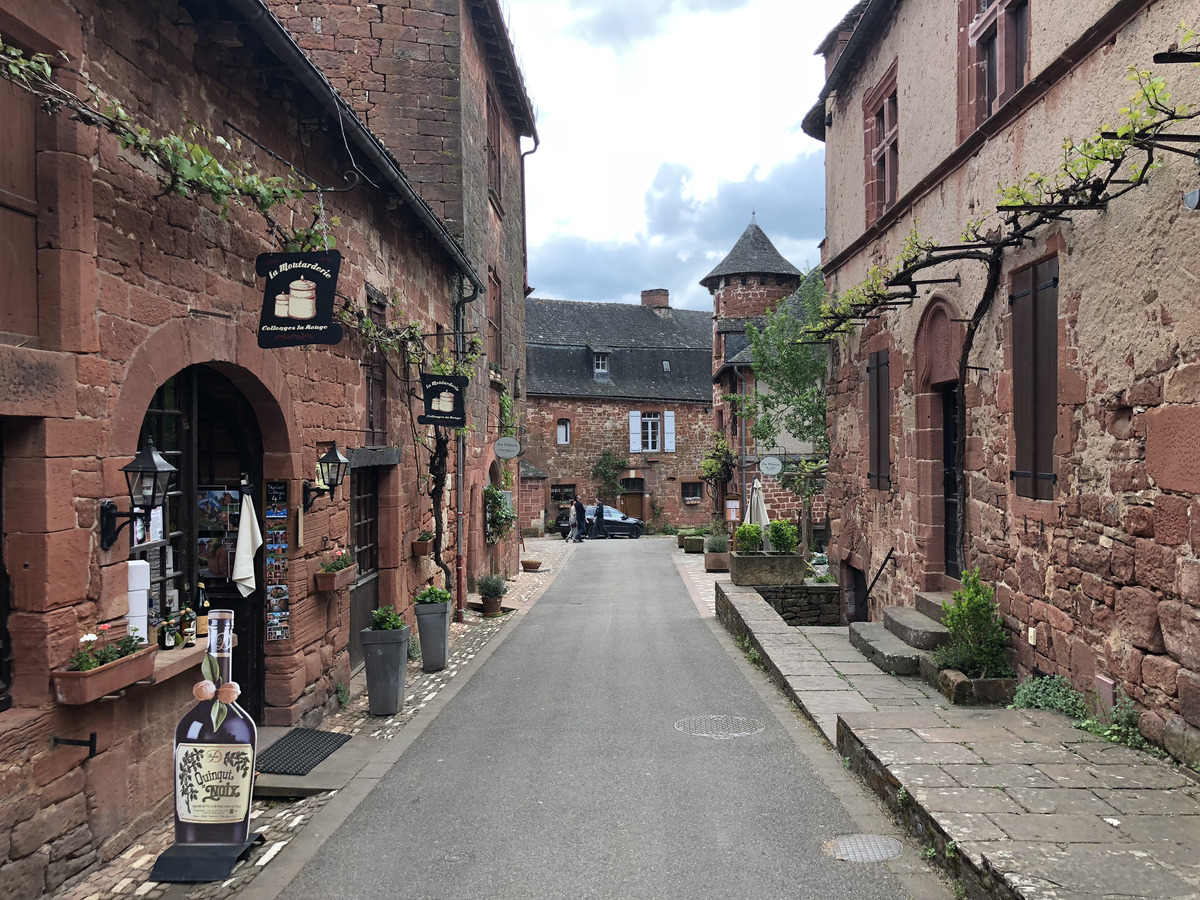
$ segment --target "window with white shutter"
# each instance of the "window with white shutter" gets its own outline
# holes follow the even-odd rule
[[[663,414],[663,448],[665,452],[675,452],[675,415],[673,411],[665,411]]]
[[[630,453],[640,453],[642,448],[641,427],[641,415],[640,411],[629,411],[629,449]]]

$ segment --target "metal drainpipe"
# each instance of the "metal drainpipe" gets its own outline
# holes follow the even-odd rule
[[[744,420],[744,416],[738,415],[738,427],[740,448],[739,465],[742,497],[743,511],[747,510],[749,500],[747,492],[746,479],[746,440]],[[745,379],[742,373],[743,367],[735,365],[734,370],[739,382],[739,396],[745,397]]]
[[[463,429],[459,429],[457,437],[456,508],[456,564],[455,619],[458,623],[464,620],[465,599],[465,555],[463,549],[464,489],[464,470],[466,463],[466,441]],[[472,293],[466,297],[459,296],[454,308],[455,348],[456,361],[461,362],[464,355],[464,308],[466,304],[475,301],[480,294],[479,286],[473,284]]]

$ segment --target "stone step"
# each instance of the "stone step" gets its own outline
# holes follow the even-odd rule
[[[948,629],[939,622],[935,621],[916,609],[909,607],[889,607],[884,610],[884,623],[887,630],[909,646],[921,650],[932,650],[948,640]]]
[[[952,603],[952,594],[948,592],[939,592],[929,591],[927,592],[917,592],[915,599],[915,606],[918,612],[938,623],[942,623],[943,605]]]
[[[850,643],[871,662],[884,672],[899,675],[916,675],[919,670],[919,651],[908,645],[887,630],[882,622],[854,622],[849,627]]]

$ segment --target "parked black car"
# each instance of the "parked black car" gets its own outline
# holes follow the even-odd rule
[[[604,506],[605,529],[610,536],[626,536],[632,538],[639,538],[645,529],[645,524],[641,519],[627,516],[618,509],[608,506]],[[570,528],[569,520],[570,512],[569,508],[561,511],[555,521],[556,530],[564,539],[568,536]],[[595,509],[594,505],[587,505],[585,510],[588,526],[586,536],[592,536],[594,528],[594,517]]]

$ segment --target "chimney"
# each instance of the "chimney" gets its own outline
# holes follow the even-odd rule
[[[641,291],[641,306],[657,309],[665,309],[669,308],[669,291],[666,289],[651,289]]]

